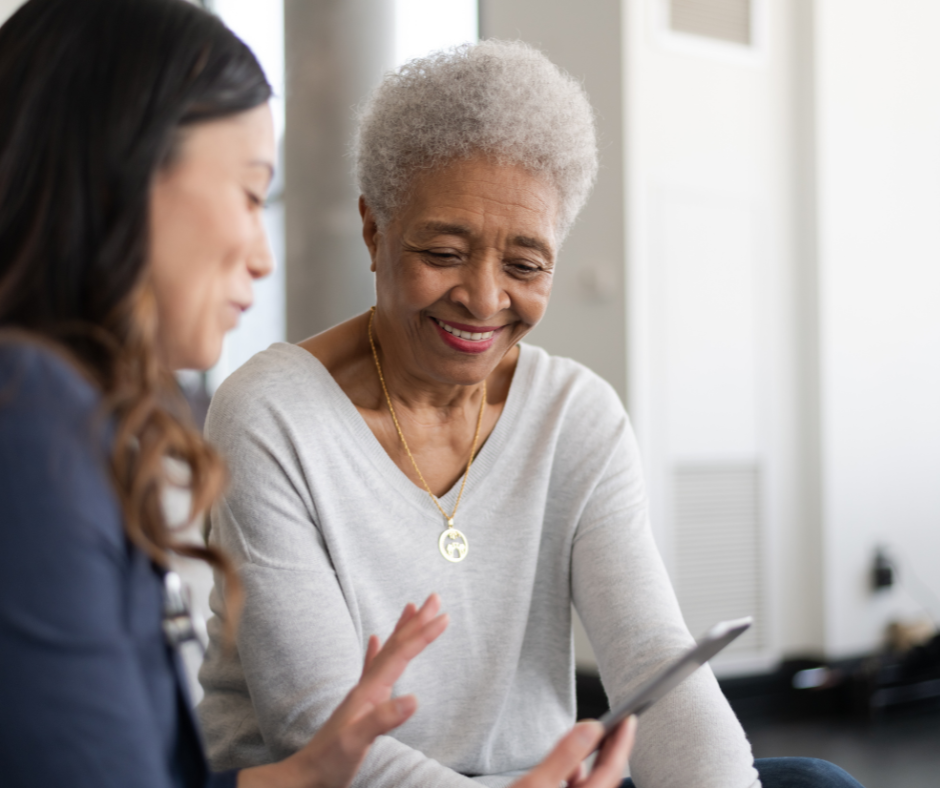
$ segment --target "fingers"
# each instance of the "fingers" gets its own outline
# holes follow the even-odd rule
[[[365,657],[363,670],[361,676],[364,676],[380,649],[380,641],[377,635],[372,634],[369,638]]]
[[[308,744],[291,758],[298,762],[316,764],[318,771],[336,777],[327,784],[348,785],[371,744],[376,738],[400,725],[413,715],[417,707],[417,700],[412,695],[389,699],[394,684],[412,659],[439,636],[449,624],[447,615],[437,615],[442,601],[433,593],[418,610],[413,604],[406,605],[392,634],[383,647],[375,635],[369,637],[361,679]]]
[[[393,687],[411,660],[442,633],[449,623],[447,615],[436,615],[441,605],[440,598],[433,593],[419,610],[412,605],[407,606],[388,641],[373,654],[373,641],[371,637],[367,649],[366,664],[359,682],[351,691],[333,714],[341,722],[351,722],[359,719],[390,698]]]
[[[578,786],[586,777],[588,773],[585,762],[580,762],[572,774],[567,777],[565,781],[568,786]]]
[[[611,788],[621,783],[628,759],[634,743],[637,725],[637,716],[631,716],[625,720],[609,735],[601,748],[590,776],[580,785],[584,788]]]
[[[518,788],[556,788],[559,784],[576,771],[581,763],[595,748],[603,736],[603,727],[596,720],[577,724],[572,730],[561,739],[553,750],[544,760],[517,783]]]
[[[399,622],[395,630],[371,662],[363,678],[380,685],[391,687],[407,666],[409,662],[440,635],[448,625],[449,620],[446,614],[436,616],[441,604],[438,594],[432,594],[420,609],[415,612],[408,620]]]
[[[405,623],[413,617],[417,611],[416,606],[412,603],[409,602],[405,607],[396,625],[396,629]]]
[[[362,676],[364,676],[381,647],[381,642],[377,635],[372,634],[369,638]],[[414,604],[409,602],[404,608],[402,613],[393,631],[397,631],[413,618],[417,612],[417,608]]]

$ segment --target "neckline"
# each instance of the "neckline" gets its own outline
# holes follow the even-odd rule
[[[284,343],[284,345],[303,354],[311,364],[311,370],[324,381],[331,394],[327,399],[331,408],[354,439],[357,449],[362,452],[391,487],[414,507],[429,518],[443,519],[425,489],[415,484],[396,464],[382,446],[358,410],[320,360],[298,345]],[[520,342],[520,352],[503,409],[492,431],[478,452],[471,468],[461,506],[461,511],[474,499],[476,490],[500,458],[526,401],[531,384],[532,370],[537,357],[536,349]],[[437,498],[443,509],[451,512],[462,481],[462,475],[447,492]]]

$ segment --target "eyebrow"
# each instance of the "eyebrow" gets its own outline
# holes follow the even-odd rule
[[[420,226],[420,231],[438,234],[443,234],[467,237],[472,234],[469,226],[457,223],[451,223],[436,221],[429,221]]]
[[[512,239],[514,244],[526,248],[540,252],[549,262],[554,260],[553,252],[546,243],[536,238],[527,236],[516,236]]]
[[[420,231],[439,234],[453,235],[463,237],[468,237],[472,235],[471,227],[462,224],[434,221],[430,221],[420,226]],[[549,261],[554,261],[554,254],[550,247],[543,241],[534,237],[522,235],[516,235],[511,240],[511,244],[517,246],[538,251]]]

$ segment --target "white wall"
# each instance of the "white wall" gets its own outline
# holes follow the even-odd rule
[[[940,5],[934,0],[817,0],[820,339],[825,556],[826,649],[834,655],[852,654],[877,644],[886,619],[897,614],[917,614],[917,604],[903,588],[876,598],[868,589],[868,572],[876,544],[889,545],[901,563],[900,579],[931,605],[935,620],[939,618],[940,574],[936,568],[940,550],[940,46]],[[918,590],[914,574],[928,587]]]
[[[223,380],[252,356],[276,342],[284,340],[286,331],[283,179],[284,157],[280,156],[278,176],[272,186],[270,204],[266,210],[264,218],[275,264],[273,272],[264,280],[254,283],[254,305],[242,318],[239,327],[227,335],[220,360],[208,375],[209,389],[214,391]],[[282,150],[285,121],[284,9],[281,1],[260,3],[255,0],[211,0],[207,5],[252,49],[262,66],[274,92],[271,103],[278,151]]]
[[[627,223],[631,229],[628,260],[630,405],[646,460],[654,527],[692,630],[702,629],[710,617],[754,614],[758,626],[723,663],[725,671],[766,668],[786,652],[817,647],[821,632],[820,612],[810,592],[819,585],[793,558],[819,538],[800,519],[801,485],[795,470],[799,442],[794,415],[798,396],[793,335],[795,220],[792,214],[794,133],[791,117],[795,31],[790,0],[755,2],[754,45],[749,48],[671,33],[663,0],[627,0],[625,40],[628,79],[626,99],[629,187]],[[714,490],[713,504],[727,509],[710,522],[700,511],[710,504],[681,497],[694,478],[701,490]],[[736,517],[743,507],[753,514]]]
[[[394,0],[394,62],[397,67],[412,59],[425,56],[431,52],[477,41],[479,37],[478,16],[478,4],[476,0]]]

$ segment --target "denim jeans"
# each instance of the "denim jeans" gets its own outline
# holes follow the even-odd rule
[[[841,768],[827,761],[813,758],[781,757],[758,759],[754,761],[761,780],[762,788],[863,788],[859,782]],[[619,788],[634,788],[633,780],[625,779]]]

